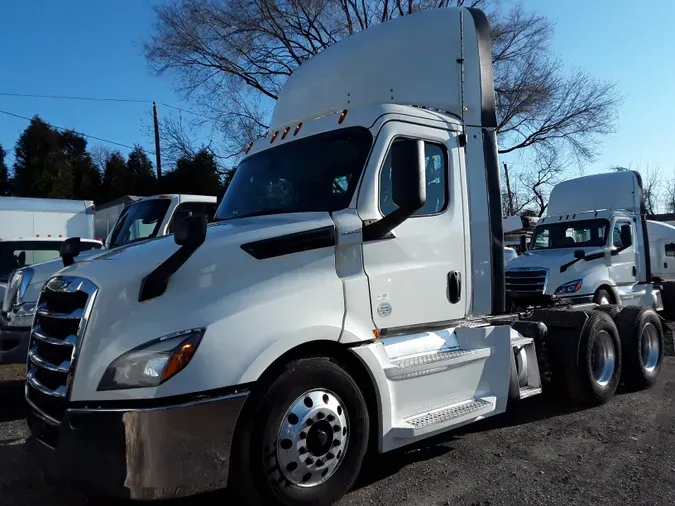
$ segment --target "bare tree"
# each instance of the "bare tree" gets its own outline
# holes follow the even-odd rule
[[[491,19],[495,82],[501,153],[536,147],[556,148],[561,154],[565,149],[584,160],[594,156],[595,135],[611,132],[619,98],[613,84],[597,81],[578,69],[569,75],[563,71],[561,62],[552,55],[550,46],[553,30],[551,22],[542,16],[525,12],[519,3],[505,12],[497,0],[272,0],[174,0],[155,6],[156,21],[151,35],[145,44],[145,53],[150,66],[159,74],[170,73],[177,77],[177,87],[207,114],[219,118],[218,127],[228,140],[228,154],[240,152],[247,143],[265,132],[270,111],[286,79],[306,60],[342,38],[386,20],[423,10],[454,5],[477,6],[483,8]]]
[[[631,170],[637,171],[640,175],[642,180],[643,194],[644,201],[647,214],[653,214],[657,213],[663,208],[670,209],[670,204],[675,198],[675,193],[671,194],[671,186],[675,190],[672,183],[668,187],[664,187],[662,172],[659,165],[647,165],[643,167],[639,164],[635,165],[630,164],[628,167],[620,166],[614,166],[609,169],[617,172]]]

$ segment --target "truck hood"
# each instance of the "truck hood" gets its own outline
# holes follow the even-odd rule
[[[574,260],[574,251],[582,248],[561,248],[559,249],[537,251],[528,251],[509,262],[506,271],[510,270],[524,268],[544,268],[548,269],[552,272],[560,272],[560,267]],[[568,272],[585,270],[586,261],[582,260],[577,262],[568,268]],[[593,253],[601,251],[600,248],[595,247],[591,248],[583,248],[587,255]]]
[[[328,213],[289,213],[289,214],[242,218],[215,223],[208,226],[206,240],[176,275],[189,266],[191,272],[216,267],[215,260],[223,260],[231,255],[238,257],[244,256],[252,258],[239,247],[246,243],[312,229],[334,224]],[[130,244],[88,256],[71,266],[61,269],[58,274],[79,276],[88,279],[100,287],[106,288],[123,285],[129,288],[140,286],[140,281],[180,248],[171,235]]]

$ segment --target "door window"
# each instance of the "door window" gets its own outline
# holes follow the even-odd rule
[[[426,179],[426,201],[423,207],[416,211],[412,216],[421,216],[438,214],[446,209],[448,201],[447,172],[447,157],[445,149],[442,145],[426,142],[425,147]],[[391,153],[390,149],[380,175],[380,208],[383,214],[387,215],[397,208],[392,199],[392,185],[391,176],[392,172]]]
[[[630,222],[626,220],[619,220],[614,223],[612,238],[614,248],[621,249],[628,247],[631,244],[624,244],[622,240],[621,234],[621,230],[622,226],[626,225],[630,226]]]

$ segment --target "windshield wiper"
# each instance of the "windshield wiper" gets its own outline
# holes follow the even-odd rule
[[[275,208],[269,209],[255,211],[247,214],[218,219],[217,221],[226,221],[234,219],[253,217],[260,216],[279,214],[298,212],[297,210],[282,208]]]

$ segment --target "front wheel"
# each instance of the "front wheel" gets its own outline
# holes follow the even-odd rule
[[[594,296],[593,302],[599,305],[607,305],[612,304],[612,298],[608,291],[604,289],[598,289]]]
[[[267,505],[329,505],[336,501],[350,489],[357,477],[368,445],[369,419],[365,400],[359,388],[350,375],[339,365],[327,358],[313,358],[290,362],[271,385],[263,385],[241,422],[239,447],[233,460],[234,485],[243,503]]]

